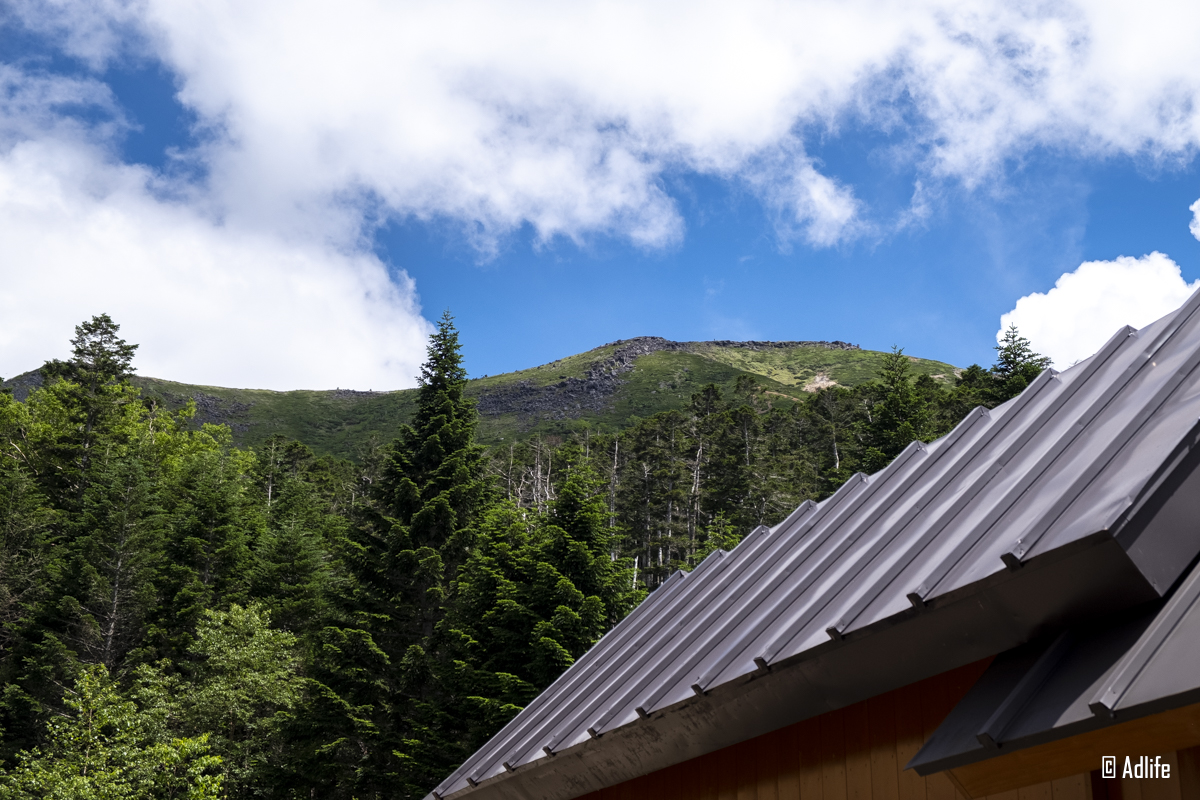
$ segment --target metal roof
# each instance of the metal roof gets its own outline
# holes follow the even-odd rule
[[[1200,298],[1197,293],[1180,309],[1143,329],[1122,328],[1094,356],[1061,373],[1047,369],[1021,395],[990,411],[977,407],[948,435],[927,445],[915,442],[876,475],[856,475],[823,503],[806,502],[774,528],[758,527],[730,553],[715,552],[691,573],[674,575],[440,785],[431,796],[569,798],[634,777],[1004,650],[1100,610],[1114,611],[1159,598],[1200,550],[1200,527],[1178,521],[1200,518],[1196,443],[1200,437]]]
[[[1105,620],[1066,630],[1053,639],[1025,646],[999,656],[908,765],[924,776],[1154,713],[1200,702],[1200,570],[1197,566],[1167,603],[1117,619]]]

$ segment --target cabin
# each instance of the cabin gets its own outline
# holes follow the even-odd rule
[[[730,552],[715,552],[690,573],[676,573],[432,792],[427,800],[639,800],[643,798],[759,800],[886,800],[980,798],[1078,800],[1200,797],[1200,325],[1200,292],[1181,308],[1141,330],[1122,328],[1094,356],[1063,371],[1045,370],[1021,395],[990,411],[976,408],[948,436],[928,444],[914,442],[883,471],[855,476],[822,503],[805,502],[777,526],[757,528]]]

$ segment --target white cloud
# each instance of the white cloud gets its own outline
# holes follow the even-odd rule
[[[50,135],[67,136],[102,141],[118,135],[126,126],[107,86],[99,81],[51,75],[33,75],[0,62],[0,148],[20,141]],[[71,107],[91,110],[95,119],[89,125],[61,113]]]
[[[783,243],[800,238],[816,246],[832,246],[863,227],[860,216],[861,204],[855,197],[852,190],[818,171],[812,161],[795,145],[766,155],[745,171],[745,179],[756,191],[773,214],[777,233]]]
[[[682,236],[682,221],[658,182],[667,170],[693,170],[749,182],[790,224],[784,232],[823,247],[863,229],[853,189],[824,174],[805,155],[804,130],[836,132],[848,123],[899,129],[923,157],[929,175],[977,183],[1033,145],[1064,146],[1091,153],[1184,154],[1200,143],[1200,48],[1200,8],[1171,2],[1054,4],[928,0],[895,5],[874,0],[783,2],[549,2],[534,0],[407,3],[361,0],[332,5],[314,0],[145,0],[139,27],[181,82],[180,98],[228,136],[208,151],[220,200],[234,211],[284,224],[302,216],[323,217],[331,197],[369,196],[397,214],[456,219],[476,226],[481,248],[527,222],[544,237],[613,233],[650,246],[670,244]],[[761,181],[759,167],[773,159],[779,166],[771,180]],[[354,227],[354,213],[339,222]]]
[[[155,198],[146,170],[106,163],[103,154],[84,143],[45,138],[16,145],[0,156],[0,318],[0,373],[6,377],[37,366],[50,357],[67,357],[73,326],[99,312],[109,313],[122,327],[122,336],[141,345],[134,364],[141,374],[187,382],[275,389],[344,387],[386,389],[413,385],[429,326],[420,316],[411,282],[404,276],[393,283],[382,264],[370,256],[340,252],[316,244],[283,243],[276,237],[210,221],[185,205]]]
[[[1034,350],[1051,357],[1056,367],[1063,369],[1093,354],[1123,325],[1141,328],[1179,307],[1200,285],[1200,280],[1188,285],[1182,277],[1179,266],[1167,256],[1157,251],[1140,258],[1123,256],[1111,261],[1086,261],[1073,272],[1063,274],[1048,293],[1032,293],[1019,299],[1012,310],[1001,317],[1001,327],[997,334],[998,343],[1009,324],[1016,324],[1022,335],[1029,339]]]
[[[1193,218],[1189,225],[1189,229],[1193,236],[1199,240],[1200,240],[1200,198],[1188,208],[1193,212]]]
[[[15,13],[31,27],[56,36],[62,48],[95,65],[132,51],[154,53],[179,80],[179,97],[216,136],[199,153],[209,166],[213,208],[283,232],[323,226],[328,234],[349,242],[377,212],[459,221],[484,253],[525,223],[545,238],[614,234],[647,246],[670,245],[684,235],[681,217],[660,182],[666,172],[696,171],[748,182],[779,215],[781,235],[824,247],[868,229],[853,188],[824,173],[805,155],[806,139],[860,124],[900,132],[907,151],[922,159],[926,179],[956,179],[974,186],[1032,146],[1066,147],[1092,154],[1138,153],[1160,158],[1187,157],[1200,142],[1200,56],[1200,6],[1172,2],[1026,3],[923,0],[902,4],[865,0],[647,2],[626,0],[562,4],[544,0],[415,2],[286,0],[15,0]]]
[[[170,252],[196,271],[233,276],[220,259],[239,264],[240,280],[278,286],[288,274],[325,276],[359,342],[360,384],[377,380],[376,365],[401,357],[380,308],[395,308],[409,330],[418,329],[410,285],[396,284],[382,300],[381,268],[368,253],[373,224],[394,217],[455,222],[485,257],[526,224],[544,240],[613,235],[646,247],[671,246],[685,235],[683,220],[666,187],[669,176],[699,173],[747,186],[774,216],[781,241],[821,247],[922,222],[943,181],[988,187],[1007,162],[1041,146],[1092,156],[1131,154],[1165,160],[1190,158],[1200,143],[1200,5],[1161,0],[1138,3],[917,0],[901,4],[872,0],[722,0],[433,1],[347,0],[11,0],[4,11],[95,69],[130,58],[156,58],[176,80],[179,100],[194,113],[204,142],[184,155],[202,167],[203,181],[131,171],[113,162],[114,144],[126,124],[102,83],[13,72],[0,98],[11,98],[0,125],[5,169],[16,169],[16,157],[72,143],[73,169],[43,160],[27,177],[48,194],[22,196],[29,207],[61,205],[63,240],[87,242],[95,220],[111,215],[128,225],[96,268],[121,276],[122,264],[146,263],[172,240],[149,225],[187,231],[195,246],[227,254],[219,258]],[[888,134],[889,146],[919,167],[912,208],[893,221],[880,221],[847,183],[813,157],[819,143],[863,127]],[[11,269],[13,253],[51,274],[62,274],[22,232],[8,240],[13,216],[0,219],[0,268]],[[149,282],[168,294],[189,285],[173,265]],[[296,307],[274,318],[297,330],[311,305],[295,290]],[[57,91],[97,110],[86,130]],[[289,385],[318,379],[298,364]],[[260,267],[234,254],[265,251]],[[71,181],[118,182],[121,192]]]

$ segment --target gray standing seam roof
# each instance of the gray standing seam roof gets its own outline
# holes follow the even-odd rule
[[[1066,630],[1049,642],[1035,642],[999,656],[908,765],[923,776],[1159,712],[1200,702],[1200,569],[1198,565],[1166,603],[1114,620],[1105,620]]]
[[[1098,609],[1117,610],[1163,596],[1200,549],[1200,529],[1179,534],[1177,520],[1200,517],[1200,492],[1193,487],[1200,435],[1200,298],[1197,293],[1180,309],[1143,329],[1122,328],[1094,356],[1061,373],[1046,369],[1021,395],[990,411],[977,407],[948,435],[929,444],[913,443],[879,474],[855,476],[822,503],[806,502],[777,526],[756,528],[731,553],[715,552],[691,573],[676,573],[439,786],[430,797],[575,797],[1019,645]]]

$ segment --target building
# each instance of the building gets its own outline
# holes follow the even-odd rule
[[[948,436],[927,445],[914,443],[878,474],[856,476],[820,504],[805,503],[777,526],[754,530],[731,553],[715,552],[691,573],[674,575],[434,791],[432,798],[628,799],[639,798],[1044,798],[1200,798],[1200,470],[1200,293],[1178,310],[1141,330],[1121,329],[1094,356],[1060,373],[1047,369],[1024,393],[996,409],[972,411]],[[1105,756],[1115,757],[1115,778],[1102,772]]]

